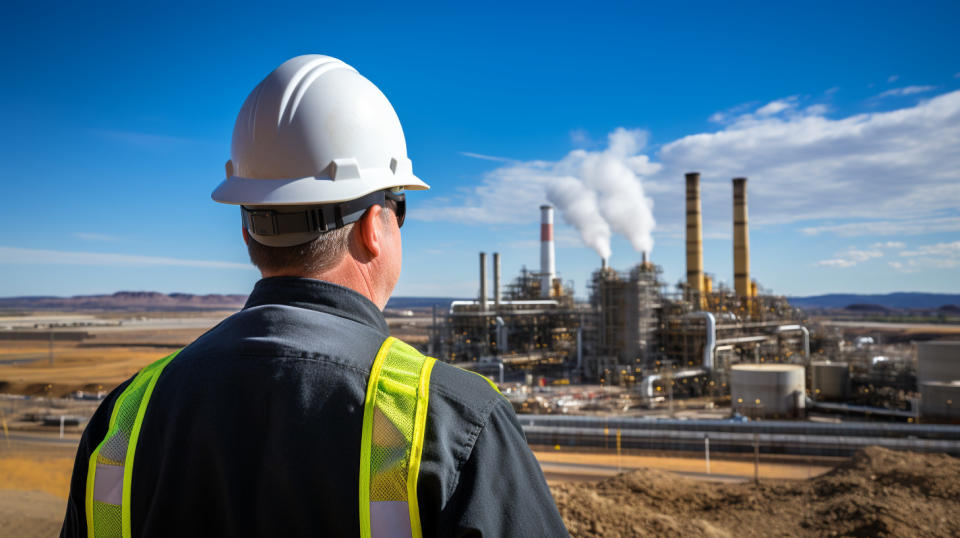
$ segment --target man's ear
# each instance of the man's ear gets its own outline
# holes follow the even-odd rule
[[[243,239],[245,244],[248,245],[251,239],[249,235],[248,230],[244,227],[242,227],[242,233]]]
[[[359,237],[362,244],[374,258],[380,255],[385,231],[382,216],[383,208],[379,205],[372,205],[357,222]]]

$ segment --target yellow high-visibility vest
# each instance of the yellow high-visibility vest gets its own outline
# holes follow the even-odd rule
[[[359,508],[361,536],[365,538],[422,537],[417,496],[417,483],[426,425],[430,376],[435,360],[391,336],[384,341],[375,358],[367,386],[364,408],[359,476]],[[138,438],[153,389],[164,367],[176,356],[176,352],[142,369],[114,403],[106,436],[91,455],[87,474],[85,512],[89,537],[131,537],[131,498],[132,472]]]

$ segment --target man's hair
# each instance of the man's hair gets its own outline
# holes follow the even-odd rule
[[[261,244],[251,237],[247,244],[248,253],[252,263],[262,271],[267,272],[292,272],[296,274],[314,274],[323,272],[335,266],[347,251],[349,246],[349,236],[354,224],[350,223],[338,229],[323,233],[311,241],[297,245],[286,247],[274,247]]]
[[[247,244],[248,254],[252,263],[262,271],[275,273],[290,272],[297,274],[314,274],[321,273],[335,266],[348,251],[350,234],[355,224],[351,223],[340,228],[323,233],[309,242],[287,247],[274,247],[261,244],[251,237]],[[397,210],[396,202],[388,199],[385,206],[391,210],[381,212],[383,219],[394,218]]]

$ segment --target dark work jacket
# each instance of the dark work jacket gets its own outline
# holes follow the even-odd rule
[[[358,490],[361,432],[365,392],[372,362],[388,334],[388,326],[376,305],[352,290],[318,280],[282,277],[258,281],[245,307],[184,348],[164,369],[151,396],[136,449],[132,482],[132,536],[357,536],[359,532]],[[566,532],[541,471],[528,446],[510,404],[478,376],[438,361],[431,374],[425,443],[418,483],[419,506],[424,536],[567,536]],[[105,399],[84,430],[77,454],[61,536],[86,537],[84,499],[89,456],[105,435],[114,401],[130,381],[124,382]]]

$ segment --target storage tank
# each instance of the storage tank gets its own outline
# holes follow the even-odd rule
[[[811,363],[811,389],[814,400],[841,400],[847,398],[849,394],[850,380],[849,367],[847,363],[843,362],[816,361]]]
[[[926,419],[946,420],[951,422],[960,421],[960,380],[947,382],[941,381],[927,381],[919,384],[921,397],[920,408],[921,416]]]
[[[736,411],[745,416],[782,418],[802,416],[805,405],[805,370],[803,366],[783,364],[739,364],[731,367],[731,376],[730,380],[732,408]]]
[[[929,381],[936,381],[947,382],[960,380],[960,341],[932,341],[917,343],[918,361],[917,380],[919,384]]]

